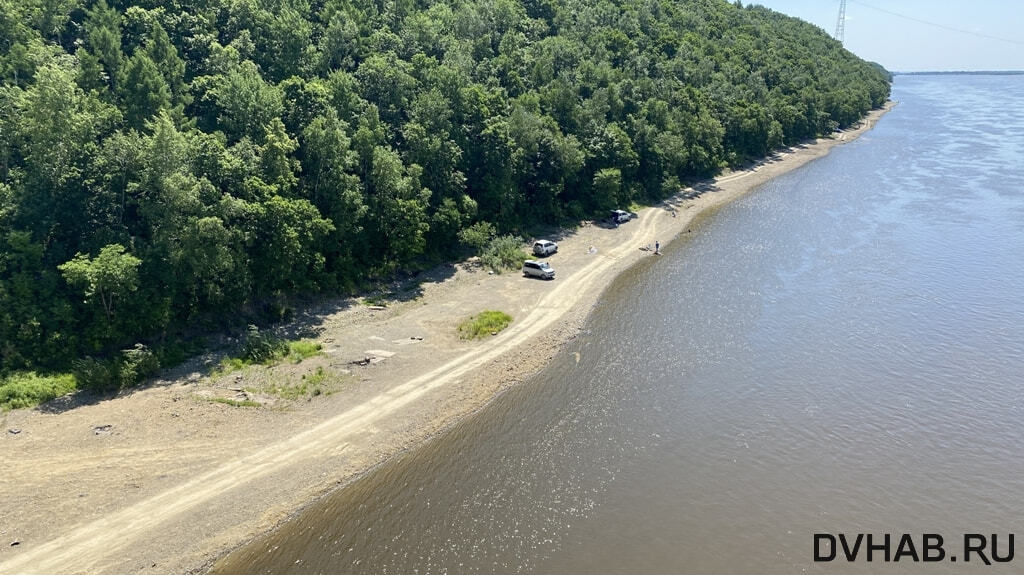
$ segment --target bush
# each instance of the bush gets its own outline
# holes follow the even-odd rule
[[[516,236],[507,235],[493,238],[481,254],[482,263],[498,273],[506,269],[518,269],[529,256],[522,250],[523,238]]]
[[[74,375],[80,389],[98,392],[106,392],[118,389],[118,369],[115,360],[105,360],[88,357],[73,361],[72,365]]]
[[[207,349],[207,341],[201,337],[190,338],[173,339],[156,348],[155,352],[159,361],[160,366],[165,367],[169,367],[181,364],[187,359],[201,353]]]
[[[45,376],[38,375],[33,372],[23,372],[11,374],[0,380],[0,411],[32,407],[74,391],[77,386],[75,378],[72,374],[60,374]]]
[[[136,344],[132,349],[122,350],[118,367],[118,383],[120,388],[132,387],[158,371],[160,366],[157,356],[143,344]]]
[[[458,236],[461,242],[473,248],[479,254],[494,236],[496,232],[494,225],[488,222],[478,222],[470,226],[459,231]]]
[[[482,337],[502,331],[512,322],[513,318],[504,312],[498,311],[484,311],[476,315],[471,317],[460,325],[458,329],[462,339],[474,339]]]
[[[74,374],[79,388],[97,392],[107,392],[119,390],[134,386],[158,371],[160,364],[156,355],[144,345],[136,344],[133,348],[122,350],[119,356],[107,359],[99,359],[88,357],[73,362]]]
[[[285,355],[288,351],[288,346],[286,342],[272,336],[261,333],[255,325],[249,325],[247,333],[242,348],[242,354],[243,358],[255,363],[268,363],[276,360]]]

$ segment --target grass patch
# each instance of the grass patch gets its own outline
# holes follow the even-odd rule
[[[243,358],[232,357],[222,359],[218,367],[214,372],[215,376],[223,375],[235,371],[240,370],[253,363]]]
[[[160,364],[158,357],[144,345],[137,344],[131,348],[122,350],[119,354],[101,358],[85,357],[72,361],[73,373],[63,373],[40,375],[34,372],[14,372],[0,377],[0,411],[33,407],[77,390],[105,393],[135,386],[159,370]]]
[[[298,363],[308,358],[320,354],[323,345],[309,341],[301,340],[288,343],[288,351],[286,358],[293,363]]]
[[[269,392],[282,398],[292,400],[304,398],[310,398],[325,394],[329,394],[333,391],[328,388],[328,378],[329,372],[325,371],[323,367],[319,367],[312,373],[303,375],[297,384],[277,387],[273,388]]]
[[[70,374],[39,375],[34,372],[15,372],[0,379],[0,411],[33,407],[69,393],[77,389],[77,384],[74,375]]]
[[[261,403],[250,400],[237,400],[229,398],[217,397],[209,398],[209,401],[228,405],[234,407],[262,407]]]
[[[286,361],[297,363],[321,353],[322,345],[318,343],[305,340],[287,342],[259,332],[254,326],[250,326],[248,334],[242,345],[241,354],[236,357],[228,357],[223,359],[212,375],[216,377],[242,369],[251,365],[259,365],[272,366]]]
[[[499,311],[488,310],[471,317],[459,325],[458,329],[461,339],[475,339],[498,333],[504,329],[512,322],[513,318],[509,315],[503,312]]]
[[[387,306],[389,299],[395,294],[390,293],[384,294],[375,294],[364,296],[361,303],[366,306]]]

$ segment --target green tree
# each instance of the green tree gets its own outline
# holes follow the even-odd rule
[[[300,75],[305,67],[311,67],[313,63],[312,46],[312,24],[308,17],[308,5],[304,6],[302,2],[285,1],[280,2],[280,8],[272,12],[262,12],[259,19],[260,23],[257,39],[258,52],[270,78],[278,82],[294,75]]]
[[[613,209],[621,204],[620,199],[623,184],[621,171],[617,168],[606,168],[598,171],[594,176],[592,186],[595,206],[600,210],[604,210]]]
[[[282,121],[278,118],[273,118],[265,131],[264,143],[261,149],[260,158],[263,180],[268,183],[277,187],[279,193],[286,195],[292,192],[298,182],[296,174],[302,169],[298,161],[291,156],[298,146],[298,142],[289,136]]]
[[[219,123],[234,141],[246,136],[257,141],[262,141],[267,126],[271,125],[274,119],[279,118],[283,110],[283,95],[277,87],[264,81],[256,65],[249,61],[244,61],[227,74],[216,79],[216,84],[211,92],[220,110]]]
[[[251,268],[255,286],[259,295],[269,295],[279,290],[295,291],[316,289],[324,269],[323,242],[333,228],[331,222],[323,218],[315,207],[306,200],[272,196],[267,201],[246,206],[246,217],[252,227],[249,239]]]
[[[360,38],[358,25],[345,12],[338,10],[331,15],[319,44],[319,68],[322,73],[327,73],[339,68],[344,69],[352,68],[360,53]]]
[[[493,224],[486,222],[476,222],[476,223],[459,231],[459,237],[460,241],[473,248],[479,254],[496,234],[496,230]]]
[[[88,47],[92,53],[96,54],[99,60],[103,65],[106,76],[107,85],[112,88],[116,88],[119,82],[123,57],[121,41],[120,15],[116,9],[109,6],[105,0],[98,0],[88,12],[84,25]]]
[[[94,259],[78,252],[72,260],[58,266],[67,282],[82,289],[87,302],[99,302],[109,323],[113,316],[115,300],[138,289],[138,269],[143,261],[125,252],[125,248],[118,244],[110,244],[101,249],[99,254]]]
[[[411,67],[409,63],[399,59],[392,53],[372,55],[360,65],[355,74],[360,83],[364,97],[371,102],[377,105],[382,119],[390,124],[397,125],[404,119],[404,112],[408,109],[416,84],[415,78],[410,75]]]
[[[343,274],[355,275],[353,261],[355,254],[354,245],[363,229],[362,224],[367,212],[359,178],[355,173],[357,156],[346,133],[347,124],[340,120],[333,109],[318,117],[303,131],[302,144],[306,169],[305,185],[306,195],[313,203],[333,224],[333,231],[325,252],[328,268],[337,276]]]
[[[156,65],[145,53],[140,51],[131,57],[125,66],[124,77],[120,87],[124,111],[124,119],[129,126],[136,129],[140,129],[148,119],[170,104],[171,94],[167,84]]]
[[[189,94],[185,78],[185,63],[180,57],[177,49],[172,42],[163,26],[158,22],[154,22],[144,49],[145,53],[162,74],[166,83],[170,90],[173,102],[177,105],[188,105],[191,101],[191,95]]]
[[[189,310],[213,310],[222,305],[237,305],[243,302],[248,292],[249,279],[242,250],[242,230],[228,228],[222,219],[215,215],[192,219],[183,226],[180,243],[170,256],[177,277],[184,279],[181,290]]]
[[[66,57],[43,64],[38,71],[34,84],[18,96],[14,104],[17,113],[14,133],[10,137],[18,149],[20,181],[14,191],[17,207],[15,221],[23,229],[32,231],[35,238],[50,237],[51,244],[73,243],[88,230],[89,224],[80,217],[86,199],[82,176],[86,164],[96,153],[101,135],[107,132],[116,117],[116,111],[83,91],[75,82],[72,62]]]
[[[427,219],[426,206],[431,194],[430,190],[419,187],[419,166],[404,169],[399,156],[393,151],[379,146],[374,149],[371,170],[367,183],[375,243],[380,246],[379,255],[387,267],[410,261],[422,253],[425,246],[425,235],[429,228]]]

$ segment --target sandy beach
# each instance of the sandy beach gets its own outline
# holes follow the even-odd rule
[[[636,219],[616,227],[593,221],[549,237],[559,243],[559,252],[547,259],[558,273],[554,282],[527,278],[516,272],[490,274],[471,263],[443,266],[395,286],[392,294],[370,305],[355,299],[326,301],[301,311],[279,334],[313,340],[323,345],[323,354],[292,364],[253,367],[214,377],[211,370],[221,356],[212,354],[194,359],[142,387],[109,399],[70,397],[37,408],[0,414],[0,573],[203,573],[223,554],[286,520],[292,514],[397,454],[421,444],[543,367],[583,326],[595,302],[618,274],[652,253],[643,247],[686,240],[695,217],[713,210],[863,134],[894,104],[873,112],[859,127],[787,149],[753,166],[683,190],[666,201],[639,211]],[[503,310],[515,320],[497,336],[475,341],[460,340],[456,326],[481,310]],[[276,381],[297,383],[314,376],[325,381],[326,392],[309,398],[287,399],[266,390]]]

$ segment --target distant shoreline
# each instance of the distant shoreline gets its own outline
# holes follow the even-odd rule
[[[1003,71],[993,70],[991,71],[921,71],[899,72],[890,72],[894,76],[911,76],[934,75],[1024,75],[1024,70],[1007,70]]]

